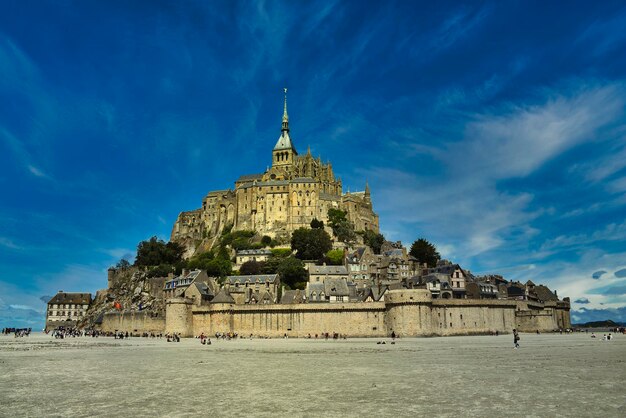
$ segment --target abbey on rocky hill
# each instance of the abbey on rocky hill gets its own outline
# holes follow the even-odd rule
[[[171,240],[183,243],[191,255],[200,241],[210,244],[212,239],[219,236],[224,229],[232,226],[233,230],[250,230],[287,242],[294,230],[301,227],[308,227],[313,219],[323,220],[326,224],[328,209],[335,208],[346,211],[348,220],[353,223],[355,230],[370,230],[379,232],[379,217],[373,210],[369,187],[367,183],[363,192],[343,193],[341,179],[334,176],[332,165],[312,156],[309,148],[305,155],[298,155],[290,135],[286,90],[281,133],[272,151],[272,166],[263,173],[243,176],[236,180],[234,189],[209,192],[203,199],[201,208],[179,214],[172,231]]]

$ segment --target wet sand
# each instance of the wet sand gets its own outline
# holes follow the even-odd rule
[[[136,338],[121,340],[88,337],[59,340],[38,334],[26,338],[0,337],[0,416],[239,416],[351,416],[355,417],[402,416],[526,416],[531,417],[576,416],[626,416],[626,336],[619,335],[609,342],[591,339],[589,334],[522,334],[521,349],[513,350],[511,335],[406,339],[383,345],[376,344],[381,339],[315,340],[292,339],[213,341],[212,346],[202,346],[198,339],[185,339],[178,343],[168,343],[164,340]]]

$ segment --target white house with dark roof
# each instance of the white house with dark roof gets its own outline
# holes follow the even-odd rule
[[[91,293],[74,293],[59,291],[55,296],[48,301],[46,315],[46,330],[50,330],[60,326],[67,327],[73,327],[84,317],[91,302]]]
[[[236,263],[234,267],[236,269],[240,269],[241,265],[248,261],[263,262],[267,261],[271,257],[272,253],[271,250],[265,249],[250,249],[246,250],[241,250],[237,251],[236,256]]]

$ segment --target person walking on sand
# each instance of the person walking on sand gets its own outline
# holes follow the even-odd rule
[[[516,329],[513,329],[514,345],[514,349],[515,349],[519,348],[519,344],[518,342],[520,339],[519,335]]]

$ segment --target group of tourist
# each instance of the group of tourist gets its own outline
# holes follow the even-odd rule
[[[602,340],[603,341],[611,341],[613,337],[612,334],[613,333],[608,333],[608,335],[606,334],[603,335]],[[591,338],[597,338],[595,334],[595,333],[592,332]]]
[[[7,335],[14,334],[14,338],[21,337],[29,337],[32,330],[31,328],[3,328],[2,331],[2,335]]]
[[[166,341],[169,342],[180,342],[180,333],[177,334],[175,333],[171,334],[166,334]]]
[[[202,333],[199,338],[202,345],[211,345],[211,339],[204,335],[204,333]]]

